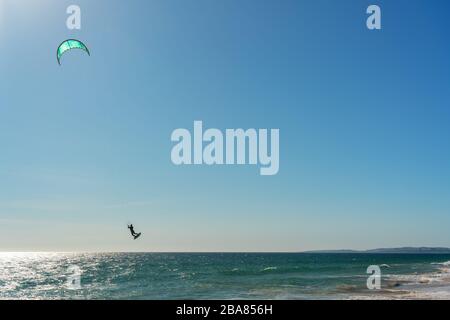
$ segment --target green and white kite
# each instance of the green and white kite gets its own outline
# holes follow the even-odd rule
[[[74,39],[69,39],[64,41],[58,46],[57,53],[57,60],[59,65],[61,65],[61,61],[60,60],[62,55],[66,52],[72,49],[80,49],[84,51],[90,56],[90,54],[89,50],[86,46],[85,44],[78,40]]]

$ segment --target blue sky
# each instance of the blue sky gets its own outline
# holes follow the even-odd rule
[[[450,125],[450,71],[447,15],[450,5],[447,1],[236,1],[165,1],[0,0],[0,251],[297,251],[310,249],[365,248],[392,246],[450,246]],[[280,170],[277,176],[263,177],[254,166],[174,166],[170,160],[172,130],[192,127],[194,120],[202,120],[206,128],[280,128]],[[66,38],[80,38],[90,49],[91,57],[70,51],[58,67],[55,54],[57,45]],[[366,7],[378,3],[382,9],[382,31],[370,31],[365,27]],[[67,30],[65,9],[72,3],[82,8],[82,30]],[[131,241],[125,225],[131,221],[144,236],[138,241]]]

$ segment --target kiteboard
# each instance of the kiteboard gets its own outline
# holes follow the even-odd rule
[[[135,240],[141,236],[141,232],[137,233],[134,237],[134,241]]]

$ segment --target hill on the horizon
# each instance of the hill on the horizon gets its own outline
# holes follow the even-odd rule
[[[303,253],[363,253],[384,254],[390,253],[403,254],[450,254],[450,248],[444,247],[401,247],[399,248],[381,248],[366,250],[320,250],[306,251]]]

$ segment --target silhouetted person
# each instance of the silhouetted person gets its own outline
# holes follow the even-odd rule
[[[132,236],[135,237],[136,237],[137,234],[136,233],[134,230],[134,228],[132,224],[130,225],[128,225],[128,227],[130,230]]]

